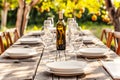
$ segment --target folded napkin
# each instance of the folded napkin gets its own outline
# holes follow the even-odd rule
[[[110,74],[114,79],[120,79],[120,62],[110,61],[102,61],[104,67]]]

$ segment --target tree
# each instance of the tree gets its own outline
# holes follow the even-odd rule
[[[1,17],[1,27],[6,27],[7,21],[7,15],[9,10],[13,10],[18,7],[17,4],[18,6],[17,0],[2,0],[0,1],[0,5]]]
[[[111,0],[105,0],[106,6],[106,8],[109,13],[110,18],[114,26],[115,31],[120,31],[120,18],[119,20],[120,16],[120,5],[117,9],[116,11],[114,4],[113,6],[113,4]]]
[[[29,0],[18,0],[19,6],[18,10],[17,15],[16,27],[20,36],[22,36],[24,33],[25,28],[26,28],[29,16],[29,12],[30,13],[32,7],[36,4],[38,4],[36,3],[40,0],[31,0],[33,1]]]
[[[3,9],[1,11],[1,27],[6,27],[7,19],[7,15],[9,8],[10,4],[5,0],[1,0],[3,1]]]

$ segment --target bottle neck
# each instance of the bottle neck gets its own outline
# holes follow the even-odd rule
[[[63,19],[59,19],[59,21],[63,21]]]
[[[59,13],[59,20],[63,20],[63,14],[61,10]]]

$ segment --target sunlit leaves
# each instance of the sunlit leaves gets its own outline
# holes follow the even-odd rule
[[[31,1],[32,0],[25,0],[25,1],[28,5]]]
[[[113,2],[116,8],[120,7],[120,0],[113,0]]]
[[[85,0],[84,4],[87,9],[88,7],[89,12],[91,13],[95,13],[99,11],[100,9],[101,4],[100,4],[98,0]]]
[[[7,2],[9,5],[9,9],[12,10],[16,9],[18,6],[18,1],[16,0],[6,0],[6,4]],[[2,7],[6,6],[4,5],[5,1],[5,0],[3,0],[1,4],[4,6]]]
[[[57,12],[60,10],[62,10],[66,8],[66,2],[63,0],[54,0],[53,3],[54,7],[52,7],[56,9],[54,10]]]

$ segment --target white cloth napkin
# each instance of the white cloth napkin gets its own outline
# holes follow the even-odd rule
[[[112,61],[102,61],[103,65],[110,74],[114,79],[120,79],[120,62]]]

